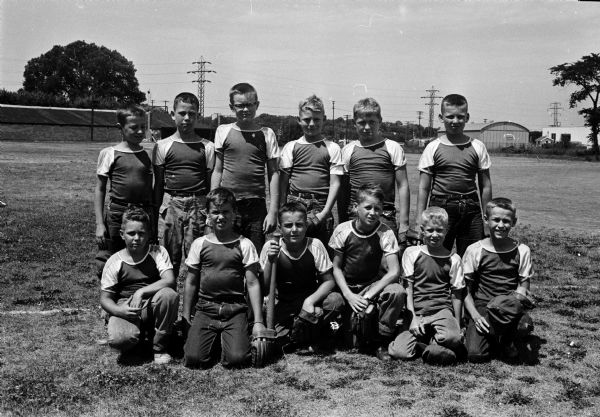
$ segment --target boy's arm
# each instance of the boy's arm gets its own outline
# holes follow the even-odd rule
[[[105,238],[106,229],[104,223],[104,204],[106,193],[106,189],[108,178],[104,176],[98,175],[95,189],[94,200],[94,204],[96,223],[96,230],[95,234],[96,238],[96,243],[100,249],[106,249],[106,245]]]
[[[279,206],[281,206],[287,202],[287,198],[289,187],[289,174],[288,172],[284,170],[280,170],[279,172],[280,178],[279,177],[280,202]]]
[[[117,294],[102,290],[100,297],[100,303],[103,309],[107,312],[112,316],[119,317],[128,320],[134,320],[139,318],[141,309],[133,307],[126,303],[119,305],[115,302],[116,295]]]
[[[211,178],[211,185],[210,189],[212,190],[220,186],[222,178],[223,166],[223,154],[220,152],[215,152],[215,163]]]
[[[406,167],[405,165],[395,170],[395,182],[400,205],[398,210],[399,216],[399,222],[398,229],[399,234],[405,234],[409,227],[410,196],[409,184],[407,174]]]
[[[154,176],[153,203],[153,212],[154,232],[157,237],[158,231],[158,220],[160,213],[160,208],[162,204],[164,195],[164,167],[162,166],[153,165]]]
[[[488,168],[479,172],[478,175],[478,182],[481,198],[481,205],[482,211],[485,211],[485,207],[492,197],[492,189],[491,176]]]
[[[421,336],[425,335],[425,329],[423,324],[421,318],[415,314],[414,303],[414,282],[410,281],[406,281],[406,294],[407,292],[406,307],[411,314],[412,319],[409,327],[409,331],[415,336]]]
[[[489,324],[483,316],[476,309],[474,301],[472,297],[472,282],[467,282],[466,290],[467,292],[464,301],[465,308],[474,322],[477,329],[480,333],[485,334],[489,333]]]
[[[419,186],[417,196],[417,202],[415,224],[419,223],[422,212],[426,209],[429,196],[431,190],[432,180],[432,175],[421,171],[419,179]]]
[[[463,300],[465,288],[459,289],[452,289],[451,296],[454,314],[455,317],[460,327],[462,327]]]
[[[261,287],[256,273],[257,263],[247,268],[245,275],[248,294],[255,319],[252,331],[252,333],[255,337],[259,331],[266,329],[263,322],[262,299]]]
[[[337,201],[339,224],[348,220],[348,210],[350,202],[350,182],[349,175],[343,175],[340,179],[340,185]]]
[[[277,215],[279,207],[279,173],[278,166],[279,162],[278,158],[273,158],[268,160],[267,161],[267,171],[269,182],[270,203],[268,212],[263,224],[263,233],[267,234],[273,232],[277,225]]]
[[[335,251],[333,262],[333,275],[335,282],[340,289],[341,293],[348,302],[354,312],[360,312],[364,310],[369,306],[369,302],[360,295],[353,292],[348,286],[343,273],[343,260],[344,256],[342,252]]]
[[[363,296],[366,299],[372,300],[376,299],[380,292],[388,285],[396,281],[397,283],[400,272],[400,267],[397,252],[392,254],[388,254],[385,259],[386,259],[388,268],[386,274],[382,276],[379,280],[372,284],[370,288]]]
[[[130,302],[130,306],[136,308],[142,308],[143,300],[152,296],[160,290],[164,288],[169,287],[174,289],[176,284],[176,280],[172,269],[168,269],[163,271],[161,275],[161,279],[153,283],[139,289],[134,293]]]
[[[330,174],[330,185],[327,199],[324,207],[322,211],[316,215],[320,222],[327,217],[329,213],[331,213],[334,204],[335,204],[340,188],[340,175]]]
[[[188,267],[188,272],[186,278],[184,289],[183,303],[182,314],[182,318],[191,324],[192,309],[195,304],[197,300],[199,283],[200,279],[200,271],[197,269],[192,267]]]
[[[327,296],[333,289],[335,287],[335,283],[332,272],[329,271],[321,275],[322,282],[315,292],[306,298],[303,303],[302,309],[310,313],[314,313],[315,309],[315,304],[317,304],[324,300]]]

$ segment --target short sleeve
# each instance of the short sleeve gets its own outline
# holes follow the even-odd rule
[[[402,262],[403,276],[405,280],[410,282],[414,282],[414,265],[420,250],[418,246],[411,246],[406,249],[403,254],[402,258]]]
[[[329,247],[337,251],[342,252],[345,246],[345,241],[348,235],[348,232],[349,222],[345,222],[340,224],[335,228],[329,241]]]
[[[152,163],[156,166],[164,166],[165,162],[166,155],[172,141],[170,138],[166,138],[157,142],[154,148],[153,153],[153,159]]]
[[[315,260],[315,266],[317,270],[321,275],[331,270],[333,266],[325,247],[321,241],[317,239],[311,239],[311,244],[310,249],[313,256]]]
[[[344,174],[347,174],[349,171],[349,166],[351,157],[355,146],[356,146],[356,142],[350,142],[342,149],[341,154],[343,170]]]
[[[481,246],[480,242],[475,242],[467,247],[462,259],[464,276],[466,280],[472,280],[475,274],[479,267],[481,256]]]
[[[201,252],[205,239],[205,237],[200,237],[193,242],[190,248],[188,256],[185,262],[187,266],[195,269],[199,269],[201,262],[200,256]]]
[[[97,171],[97,175],[102,176],[108,177],[112,168],[114,161],[114,150],[112,147],[108,147],[101,150],[98,158]]]
[[[118,284],[119,280],[119,273],[121,266],[122,261],[118,253],[115,253],[108,259],[105,265],[102,273],[101,282],[101,290],[113,293],[115,293],[114,287]]]
[[[242,260],[244,267],[248,268],[250,266],[259,262],[258,254],[254,245],[248,238],[241,237],[240,242],[240,246],[242,253]]]
[[[378,231],[380,238],[380,244],[385,256],[398,253],[399,249],[398,243],[393,231],[388,227],[382,228],[384,227],[380,226],[380,230]]]
[[[280,156],[279,148],[275,134],[272,129],[267,127],[268,128],[263,128],[265,139],[267,151],[267,159],[274,159]]]
[[[484,143],[479,140],[473,140],[473,146],[475,147],[478,157],[479,163],[478,167],[479,171],[488,170],[491,166],[491,162],[489,154]]]
[[[232,124],[222,125],[218,126],[216,131],[214,141],[215,152],[222,153],[225,145],[225,141],[232,127]]]
[[[203,142],[205,146],[206,166],[208,171],[212,171],[214,169],[215,159],[215,145],[211,142],[207,140],[204,139]]]
[[[150,253],[155,261],[158,270],[160,275],[164,272],[168,270],[173,268],[169,255],[166,249],[159,245],[153,245]]]
[[[531,258],[531,252],[528,246],[523,244],[519,244],[518,248],[520,256],[519,271],[519,278],[521,282],[528,280],[533,277],[534,273]]]
[[[451,256],[450,279],[450,284],[452,287],[452,289],[461,289],[465,287],[465,281],[463,269],[463,265],[460,257],[458,254],[454,254]]]
[[[335,143],[330,141],[326,141],[327,148],[330,158],[330,175],[344,175],[344,171],[340,147]]]
[[[280,169],[287,171],[293,166],[293,152],[296,141],[292,141],[285,144],[281,153],[280,165]]]
[[[392,164],[397,168],[405,166],[407,162],[404,151],[399,143],[388,139],[386,139],[386,148],[390,156]]]
[[[268,259],[268,242],[266,242],[263,246],[259,257],[259,261],[261,269],[262,269],[263,271],[266,266]]]
[[[418,166],[418,170],[425,173],[429,174],[433,174],[432,168],[434,165],[434,155],[436,150],[439,145],[439,138],[434,141],[429,143],[425,148],[419,160]]]

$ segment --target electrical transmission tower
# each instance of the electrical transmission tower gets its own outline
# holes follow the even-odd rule
[[[430,107],[429,112],[429,126],[430,132],[429,131],[430,135],[433,128],[433,123],[435,111],[435,105],[438,103],[435,103],[435,99],[442,98],[444,97],[441,97],[437,96],[434,94],[440,91],[435,89],[432,85],[431,89],[425,91],[430,94],[428,95],[430,96],[423,96],[420,98],[425,98],[429,99],[429,103],[426,104]]]
[[[419,132],[418,130],[419,139],[421,136],[421,121],[423,113],[423,111],[417,111],[418,118]]]
[[[212,64],[211,62],[205,61],[203,57],[201,56],[199,61],[195,61],[191,63],[197,65],[197,69],[192,71],[188,71],[187,73],[197,74],[197,79],[192,82],[198,83],[198,92],[197,94],[199,102],[199,116],[200,118],[204,117],[204,105],[205,101],[204,88],[204,84],[211,81],[205,79],[205,73],[217,73],[213,70],[208,70],[205,68],[206,64]]]
[[[560,115],[559,110],[563,110],[559,102],[553,102],[548,109],[552,111],[553,118],[553,122],[552,127],[559,127],[560,125],[558,118]]]

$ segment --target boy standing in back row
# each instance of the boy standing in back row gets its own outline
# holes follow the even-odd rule
[[[324,138],[321,133],[325,116],[322,100],[314,94],[299,103],[299,123],[304,134],[302,138],[286,143],[281,154],[280,171],[281,202],[299,201],[307,207],[308,225],[306,236],[317,238],[326,246],[333,231],[333,218],[331,211],[336,200],[340,184],[340,176],[344,174],[340,147],[333,142]]]
[[[157,213],[158,223],[158,233],[160,244],[166,248],[170,256],[176,278],[178,277],[181,263],[187,256],[193,240],[203,235],[206,222],[206,215],[203,211],[206,205],[206,196],[210,186],[210,177],[214,162],[214,146],[211,142],[196,135],[195,124],[198,116],[199,102],[195,95],[185,92],[177,95],[174,100],[172,116],[178,130],[171,136],[158,142],[154,149],[153,159],[155,179],[154,196],[155,207],[160,208]]]
[[[265,241],[265,234],[273,231],[277,224],[277,214],[279,203],[279,178],[278,167],[279,149],[274,132],[268,127],[259,127],[254,118],[259,105],[257,93],[252,85],[245,83],[240,83],[233,86],[229,93],[231,110],[235,113],[237,122],[219,126],[215,134],[216,161],[210,189],[225,187],[234,192],[240,222],[241,234],[251,240],[259,253]],[[265,165],[268,176],[270,201],[268,212],[266,207],[265,176]]]
[[[457,94],[451,94],[442,99],[440,120],[444,123],[446,134],[429,143],[421,156],[419,163],[420,178],[417,202],[416,218],[420,220],[422,211],[428,206],[437,206],[445,209],[449,217],[448,230],[444,243],[446,249],[451,250],[456,239],[456,251],[461,257],[469,245],[480,240],[484,233],[481,207],[485,207],[493,194],[489,169],[491,165],[489,156],[484,144],[480,140],[471,138],[463,133],[465,125],[469,120],[468,106],[466,98]],[[481,200],[478,195],[478,187]]]

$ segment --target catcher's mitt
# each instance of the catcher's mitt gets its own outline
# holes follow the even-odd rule
[[[377,335],[377,316],[375,313],[375,308],[369,313],[362,312],[358,313],[353,312],[351,318],[351,330],[353,338],[352,337],[354,347],[363,347],[373,342],[374,339]]]
[[[293,325],[290,334],[291,341],[299,345],[305,345],[319,339],[319,315],[313,313],[309,313],[302,309],[298,316],[294,317]]]
[[[536,304],[534,296],[529,290],[525,290],[525,293],[515,290],[513,294],[521,303],[523,307],[527,310],[534,309]]]
[[[262,331],[262,333],[252,339],[251,344],[251,366],[258,368],[263,367],[277,358],[277,349],[274,330],[266,329]]]

